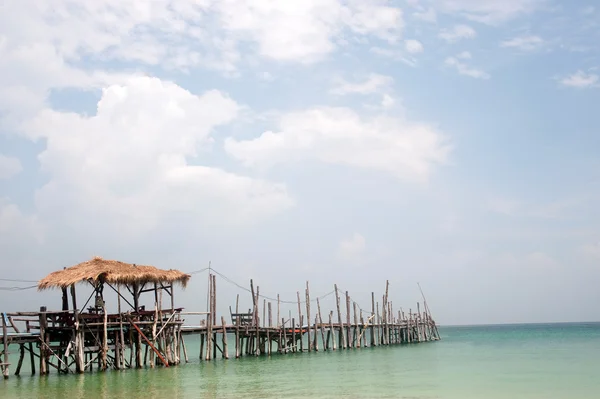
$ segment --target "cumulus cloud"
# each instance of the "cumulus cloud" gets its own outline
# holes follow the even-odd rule
[[[538,36],[531,35],[529,36],[522,36],[513,38],[509,40],[502,41],[500,45],[502,47],[512,48],[516,48],[521,50],[528,51],[534,50],[540,47],[544,44],[544,40]]]
[[[423,52],[424,49],[422,44],[419,40],[410,39],[404,41],[406,51],[407,51],[412,54],[417,53]]]
[[[591,73],[587,73],[579,69],[578,71],[560,80],[560,83],[565,86],[579,88],[584,88],[599,87],[599,76],[595,74]]]
[[[228,124],[237,116],[240,105],[220,91],[209,91],[197,96],[172,83],[149,77],[137,77],[122,85],[113,85],[104,89],[95,115],[90,117],[47,109],[26,126],[26,131],[31,139],[45,138],[46,147],[39,157],[42,170],[49,176],[49,181],[37,194],[36,203],[39,211],[49,217],[60,217],[81,228],[92,220],[101,225],[108,223],[117,231],[135,235],[153,230],[169,212],[187,213],[190,224],[200,221],[204,224],[236,225],[249,223],[287,209],[293,203],[286,193],[285,186],[234,174],[217,168],[199,165],[203,152],[209,150],[212,141],[211,134],[215,128]]]
[[[445,163],[451,148],[443,134],[430,125],[409,122],[402,119],[382,115],[370,118],[362,118],[351,109],[338,107],[318,107],[306,110],[288,113],[281,117],[277,131],[267,131],[255,139],[238,141],[229,137],[225,143],[225,148],[228,153],[250,167],[266,167],[288,162],[297,162],[310,159],[332,164],[337,164],[384,172],[409,181],[426,181],[436,166]]]
[[[360,94],[366,94],[377,93],[383,91],[388,90],[393,82],[393,78],[392,77],[373,73],[368,75],[365,79],[359,82],[351,82],[339,77],[335,78],[333,82],[333,86],[330,90],[330,93],[337,95]]]
[[[476,0],[432,0],[442,12],[460,15],[474,21],[492,25],[497,25],[508,21],[515,18],[532,12],[542,4],[545,0],[488,0],[484,1]]]
[[[476,37],[476,31],[471,27],[467,25],[460,25],[456,25],[450,29],[444,29],[439,33],[438,37],[450,43],[454,43],[459,41],[463,39],[468,39]]]
[[[480,69],[470,66],[466,63],[460,60],[466,60],[472,58],[470,52],[463,52],[453,57],[449,57],[445,59],[444,63],[446,66],[454,68],[459,74],[471,77],[477,79],[489,79],[490,75],[486,72]]]
[[[22,171],[22,166],[18,158],[7,156],[0,154],[0,179],[7,179],[12,177],[16,175]]]

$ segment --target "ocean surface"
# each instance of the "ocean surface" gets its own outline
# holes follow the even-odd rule
[[[25,366],[20,377],[12,376],[7,380],[0,380],[0,398],[130,398],[320,398],[404,398],[493,399],[497,398],[560,399],[600,399],[600,323],[566,324],[511,325],[460,327],[440,327],[442,341],[412,345],[369,348],[355,350],[284,355],[268,357],[222,360],[206,363],[198,361],[199,342],[192,337],[186,339],[191,362],[177,367],[88,373],[84,375],[58,375],[54,372],[47,377],[30,376]],[[12,347],[13,358],[18,349]]]

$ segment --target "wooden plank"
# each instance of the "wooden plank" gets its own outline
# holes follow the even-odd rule
[[[138,333],[146,342],[163,363],[165,367],[169,367],[169,365],[165,358],[162,355],[152,343],[143,333],[139,328],[129,316],[129,322],[134,328]]]

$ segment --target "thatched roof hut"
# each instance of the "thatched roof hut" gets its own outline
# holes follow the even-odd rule
[[[42,290],[56,288],[66,288],[76,283],[88,281],[93,283],[102,282],[119,285],[125,285],[149,283],[160,283],[167,284],[178,283],[185,287],[191,276],[180,271],[171,269],[167,270],[159,269],[153,266],[130,264],[113,260],[106,260],[99,257],[94,257],[93,259],[65,269],[53,272],[38,282],[38,290]]]

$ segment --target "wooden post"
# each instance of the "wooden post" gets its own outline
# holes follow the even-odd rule
[[[323,323],[319,299],[318,296],[316,300],[317,304],[318,316],[320,329],[322,342],[324,347],[323,350],[325,351],[327,348],[327,342],[326,344],[325,337],[323,327]],[[317,335],[315,331],[315,336]]]
[[[47,308],[43,305],[40,309],[39,319],[40,329],[40,375],[47,375],[47,358],[45,345],[46,341],[46,328],[47,324],[46,313]]]
[[[229,359],[228,353],[227,334],[225,318],[221,315],[222,329],[223,329],[222,334],[222,341],[223,347],[222,354],[223,358],[228,359]]]
[[[390,280],[386,280],[386,286],[384,303],[382,305],[382,310],[384,314],[384,322],[385,344],[389,344],[389,337],[388,316],[387,312],[388,308],[387,303],[388,305],[389,281]]]
[[[102,370],[106,370],[107,368],[107,356],[108,346],[107,325],[107,312],[103,301],[102,312],[103,310],[103,330],[102,363]]]
[[[370,331],[370,346],[375,346],[374,323],[375,324],[372,320],[371,322]],[[371,316],[375,315],[375,301],[374,292],[372,292],[372,305]]]
[[[236,358],[240,358],[240,345],[239,322],[239,318],[240,317],[236,316],[235,321],[235,329],[236,327],[235,334],[235,342],[236,354]],[[236,314],[239,314],[239,294],[237,294],[236,299]]]
[[[382,335],[381,330],[381,321],[379,309],[379,304],[377,301],[376,306],[376,310],[377,332],[375,336],[376,336],[376,345],[382,345],[381,338]]]
[[[359,333],[358,331],[359,327],[358,322],[357,307],[357,303],[353,301],[354,328],[354,332],[353,337],[355,347],[358,348],[360,347],[360,343],[358,339],[358,335]]]
[[[259,286],[257,286],[256,294],[256,298],[255,302],[257,305],[256,315],[257,315],[256,325],[255,348],[255,354],[256,356],[260,355],[260,341],[259,343],[260,337],[260,323],[258,310],[259,290]]]
[[[287,332],[285,326],[286,323],[284,318],[282,318],[281,323],[281,327],[283,330],[283,345],[284,343],[283,353],[287,353],[288,352],[287,337]]]
[[[351,331],[350,310],[350,299],[348,291],[345,292],[346,298],[346,312],[347,310],[346,317],[346,333],[347,347],[348,349],[352,347],[351,335]]]
[[[293,352],[297,352],[296,332],[296,330],[295,321],[293,317],[291,320],[292,324],[291,323],[292,331],[292,350]]]
[[[19,359],[15,373],[16,376],[20,375],[20,372],[24,358],[25,354],[25,345],[20,343],[19,348],[20,355]]]
[[[340,299],[338,291],[337,285],[334,285],[335,292],[336,298],[336,304],[338,317],[339,329],[340,345],[340,349],[346,349],[346,340],[345,336],[343,332],[344,328],[343,327],[343,323],[341,315],[340,303]]]
[[[298,311],[299,317],[298,319],[300,324],[299,328],[300,326],[299,332],[300,330],[300,350],[302,353],[303,349],[303,331],[302,329],[303,325],[302,321],[301,304],[300,298],[299,291],[297,291],[297,295]]]
[[[212,294],[212,305],[211,309],[213,321],[213,327],[217,325],[216,312],[216,275],[212,275],[212,287],[213,285]],[[217,335],[216,331],[213,330],[213,336],[211,337],[213,345],[213,360],[216,360],[217,356],[217,338],[216,340]]]
[[[309,287],[309,283],[310,282],[306,281],[306,285],[305,298],[306,302],[307,320],[308,329],[307,333],[308,347],[308,352],[311,352],[313,348],[313,343],[311,339],[311,327],[310,306],[310,300]]]
[[[276,319],[278,324],[277,327],[279,327],[280,313],[280,296],[281,295],[277,294],[277,317]]]
[[[330,311],[329,316],[329,325],[330,329],[331,339],[332,344],[331,345],[332,350],[335,351],[336,349],[335,331],[333,325],[333,311]],[[328,341],[329,343],[329,338]]]
[[[0,359],[2,365],[3,376],[6,380],[9,376],[9,368],[10,364],[9,360],[8,343],[8,335],[6,322],[4,314],[0,313],[0,317],[2,322],[3,348],[4,354],[4,360]]]
[[[212,337],[213,315],[212,305],[213,283],[212,274],[209,274],[209,293],[208,304],[209,312],[207,315],[207,319],[206,342],[206,352],[205,357],[206,361],[210,361],[212,354]]]

